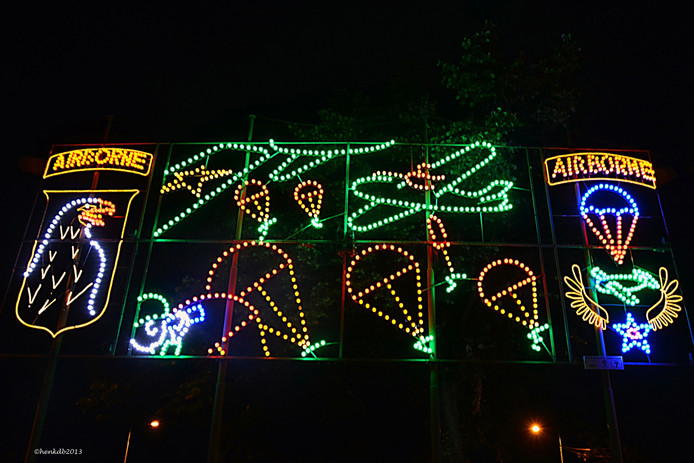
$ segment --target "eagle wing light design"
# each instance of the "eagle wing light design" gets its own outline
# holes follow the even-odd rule
[[[573,278],[565,275],[564,280],[570,290],[565,293],[567,298],[572,299],[571,306],[582,319],[600,329],[605,330],[609,320],[609,316],[608,312],[587,294],[583,281],[579,265],[573,264],[572,269]]]

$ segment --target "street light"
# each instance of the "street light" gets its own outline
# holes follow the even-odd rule
[[[596,449],[586,448],[582,448],[567,446],[563,446],[561,436],[557,431],[561,463],[565,462],[563,454],[564,450],[568,451],[575,454],[584,461],[587,461],[589,457],[598,458],[608,458],[608,456]],[[541,424],[537,423],[533,423],[528,427],[531,433],[540,436],[543,432],[543,428]]]
[[[541,434],[543,430],[542,426],[538,423],[532,423],[529,429],[532,433],[536,435],[540,435]],[[562,443],[561,436],[558,432],[558,439],[560,455],[560,459],[561,463],[564,463],[563,452],[563,448]]]
[[[560,459],[561,463],[564,463],[564,458],[563,453],[565,449],[577,455],[585,461],[591,456],[595,457],[599,457],[603,456],[598,453],[595,449],[587,448],[581,448],[566,446],[565,448],[562,443],[561,435],[557,432],[559,447],[560,455]],[[533,434],[539,436],[542,434],[544,429],[540,423],[531,423],[528,429]]]
[[[132,425],[129,430],[128,437],[127,437],[125,453],[124,458],[124,463],[127,463],[128,454],[132,431]],[[160,421],[155,419],[148,424],[152,428],[158,428],[160,425]]]

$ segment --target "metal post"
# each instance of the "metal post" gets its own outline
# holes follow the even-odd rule
[[[151,236],[148,241],[147,254],[145,262],[147,263],[144,267],[141,279],[139,294],[143,294],[147,279],[153,248],[155,241],[155,237]],[[162,195],[158,195],[157,205],[155,210],[153,226],[153,231],[158,228],[160,214],[162,202]],[[167,155],[166,162],[164,168],[164,172],[167,172],[170,165],[173,149],[173,144],[170,144]],[[139,320],[141,306],[137,303],[133,320]],[[132,324],[130,335],[130,339],[135,337],[136,330],[135,323]],[[132,345],[128,341],[128,355],[132,355]],[[147,199],[149,196],[149,189],[151,186],[151,180],[154,174],[150,174],[150,181],[148,184],[148,188]],[[145,200],[143,207],[143,215],[147,205],[147,200]],[[163,173],[162,175],[161,182],[163,184],[166,177]]]
[[[610,441],[610,458],[612,463],[623,463],[622,449],[614,400],[611,382],[611,378],[609,370],[602,370],[601,375],[603,394],[607,416],[607,424]],[[603,350],[599,355],[606,355]],[[600,331],[599,335],[602,339],[602,332]]]
[[[37,448],[41,440],[49,399],[51,394],[54,380],[57,363],[57,357],[62,341],[62,335],[58,339],[54,339],[51,345],[50,357],[42,385],[36,409],[28,445],[25,456],[25,462],[33,462],[37,460],[33,450]]]
[[[547,182],[543,182],[548,213],[554,258],[556,273],[560,272],[560,266],[556,236],[554,222],[554,217]],[[566,302],[564,298],[560,296],[562,311],[562,315],[568,358],[568,362],[573,362],[573,355],[571,345],[570,334],[568,322]],[[545,157],[541,150],[540,162]],[[561,288],[561,280],[559,280],[559,285]]]
[[[622,449],[614,400],[610,374],[610,370],[600,370],[601,376],[603,398],[607,421],[608,434],[610,445],[610,459],[612,463],[623,463]],[[606,351],[603,332],[600,328],[594,327],[595,333],[598,355],[602,356],[606,356]],[[588,247],[589,245],[587,232],[584,221],[582,221],[582,228],[586,250],[586,264],[590,263],[591,259]],[[594,301],[598,301],[597,294],[594,288],[591,288],[591,296]],[[577,183],[575,189],[578,204],[580,197],[580,190]],[[595,311],[595,307],[591,308]]]
[[[342,359],[343,355],[344,329],[346,301],[346,274],[348,254],[347,249],[348,215],[349,217],[349,198],[350,160],[350,143],[348,143],[347,148],[345,170],[345,181],[343,227],[342,248],[342,278],[341,301],[340,323],[339,346],[339,358]]]
[[[135,269],[136,257],[140,248],[141,236],[151,190],[153,173],[148,176],[146,191],[140,216],[135,235],[135,242],[133,251],[131,257],[130,266],[123,300],[123,304],[114,343],[111,353],[115,357],[118,345],[127,303],[131,288],[131,283]],[[158,157],[159,149],[160,144],[157,144],[154,151],[153,164]],[[139,320],[139,305],[136,305],[136,313],[133,320]],[[133,323],[131,334],[131,339],[134,338],[135,323]],[[142,288],[145,283],[144,275],[141,284],[140,294],[142,294]],[[131,351],[131,345],[128,341],[128,355]],[[151,240],[148,249],[151,254]],[[149,253],[146,261],[149,262]]]
[[[428,335],[431,336],[431,344],[432,352],[429,364],[430,414],[430,427],[431,463],[437,463],[441,461],[441,435],[439,385],[439,375],[437,357],[436,321],[435,298],[435,275],[433,267],[433,247],[430,235],[427,230],[427,291],[427,315]],[[427,175],[426,181],[425,197],[427,220],[429,216],[431,204],[431,193],[429,179],[429,146],[427,143],[425,154],[426,169]]]
[[[544,295],[547,319],[550,328],[549,337],[552,361],[556,363],[557,358],[554,340],[554,332],[550,308],[548,287],[543,248],[543,243],[540,229],[540,225],[535,194],[536,194],[534,186],[532,165],[530,159],[530,155],[526,146],[525,150],[531,196],[533,207],[533,213],[535,221],[535,225],[536,237],[539,244],[538,248],[542,278],[542,283],[545,290],[543,291]]]
[[[40,443],[45,422],[47,411],[54,382],[56,368],[63,337],[61,334],[58,338],[54,339],[51,345],[49,364],[44,377],[30,437],[29,443],[25,457],[25,462],[32,462],[36,460],[36,456],[32,449],[36,448]],[[67,323],[69,308],[68,302],[71,290],[66,292],[63,303],[65,304],[58,316],[57,331],[63,328]],[[74,288],[74,283],[70,274],[66,282],[66,286]],[[94,189],[98,180],[98,171],[94,175],[92,183],[92,190]]]
[[[132,427],[130,427],[128,435],[126,445],[125,453],[123,462],[126,463],[127,463],[128,454],[130,441],[131,437],[132,429]]]
[[[222,423],[224,399],[226,386],[226,378],[229,360],[221,358],[218,362],[218,368],[213,407],[207,461],[209,463],[216,463],[222,461],[222,455],[220,454],[219,447],[222,428]],[[238,266],[238,252],[235,252],[232,257],[232,261],[230,275],[228,285],[228,294],[235,294]],[[234,302],[232,299],[227,299],[223,335],[225,338],[231,329]],[[239,207],[237,218],[237,224],[235,236],[235,242],[241,239],[243,219],[243,208]],[[255,115],[250,115],[248,142],[251,141],[253,132]],[[247,170],[250,164],[250,151],[246,151],[245,168]],[[223,345],[224,352],[228,352],[229,339]],[[246,190],[244,189],[241,194],[241,202],[245,198]]]
[[[25,462],[32,462],[37,461],[33,449],[38,447],[40,443],[54,381],[58,358],[63,337],[61,334],[58,338],[55,338],[51,344],[49,361],[42,385],[36,410],[28,445],[25,455]],[[69,308],[68,301],[71,293],[66,292],[64,306],[58,317],[58,321],[56,326],[58,331],[64,327],[67,323]],[[93,196],[93,191],[97,188],[99,177],[99,171],[95,171],[93,175],[90,189],[92,192],[89,196]],[[112,117],[109,117],[108,124],[104,137],[104,143],[106,142],[110,128]],[[66,281],[66,287],[73,285],[72,276],[71,274]]]
[[[106,144],[109,136],[112,124],[114,117],[113,115],[107,115],[106,117],[107,121],[106,122],[106,126],[103,139],[101,144]]]

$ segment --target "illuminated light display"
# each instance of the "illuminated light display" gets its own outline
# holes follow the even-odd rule
[[[679,285],[678,280],[668,281],[668,272],[666,268],[661,267],[659,270],[659,283],[661,294],[660,298],[652,307],[647,310],[646,315],[648,321],[654,331],[666,327],[673,322],[678,317],[678,313],[682,310],[679,304],[683,299],[682,296],[675,294]],[[657,311],[657,314],[651,317],[651,312]]]
[[[580,208],[580,214],[588,226],[597,237],[616,263],[620,265],[622,264],[636,227],[639,216],[639,209],[633,198],[623,189],[614,185],[601,183],[588,189],[581,199]],[[607,192],[620,197],[628,204],[623,208],[607,207],[603,208],[588,204],[591,196],[599,192]],[[615,217],[614,231],[610,230],[610,225],[607,220],[607,216]],[[631,217],[626,236],[624,232],[624,217]],[[596,216],[601,224],[599,228],[591,216]]]
[[[325,346],[326,345],[326,341],[325,340],[321,340],[321,341],[314,344],[310,345],[304,349],[301,353],[301,356],[304,357],[311,355],[315,356],[314,352],[318,349]]]
[[[448,284],[446,291],[450,293],[454,290],[457,285],[457,280],[461,280],[467,278],[467,275],[463,273],[456,273],[453,266],[446,248],[450,247],[450,243],[447,239],[447,234],[444,225],[440,218],[433,214],[431,214],[427,220],[427,226],[428,234],[434,248],[440,251],[443,255],[447,266],[449,270],[449,275],[446,275],[445,280]],[[439,232],[437,236],[436,228],[438,228]]]
[[[611,325],[613,329],[622,336],[622,352],[626,353],[635,347],[641,350],[648,355],[651,353],[651,349],[647,339],[647,337],[652,328],[650,324],[646,323],[636,324],[631,312],[627,312],[627,318],[626,323],[619,323]]]
[[[70,191],[45,191],[49,205],[51,194],[86,195],[67,201],[51,219],[42,235],[41,239],[35,242],[31,257],[23,274],[24,278],[15,309],[16,318],[26,327],[47,331],[53,338],[66,331],[87,326],[99,320],[107,308],[131,202],[138,190],[104,190],[96,191],[74,190]],[[114,227],[109,228],[104,217],[115,217],[116,207],[112,201],[97,195],[114,193],[129,195],[124,215],[116,219],[122,221],[122,228],[117,242],[106,244],[92,234],[96,228],[108,229],[113,236]],[[63,322],[57,321],[57,328],[46,326],[53,323],[60,311],[66,311],[70,318]],[[109,273],[111,273],[108,286],[104,289]]]
[[[348,224],[356,231],[365,231],[400,219],[420,210],[463,213],[500,212],[508,210],[512,207],[508,202],[507,192],[512,186],[513,182],[502,180],[495,180],[479,190],[461,190],[458,185],[473,175],[496,157],[496,150],[487,142],[476,142],[432,164],[430,169],[436,169],[468,153],[474,149],[487,149],[490,153],[474,166],[433,192],[438,197],[450,193],[454,196],[474,201],[471,205],[458,205],[430,204],[428,208],[422,198],[417,200],[407,199],[403,200],[380,197],[361,192],[357,187],[363,183],[394,183],[394,180],[402,180],[402,184],[395,185],[397,190],[408,184],[415,185],[410,178],[418,172],[407,174],[378,173],[356,180],[352,186],[355,195],[371,203],[348,216]],[[271,139],[270,146],[278,152],[271,155],[265,148],[254,145],[234,144],[228,143],[210,148],[166,170],[165,175],[173,174],[191,165],[221,149],[253,150],[263,155],[247,168],[232,175],[226,182],[199,199],[172,219],[154,231],[154,237],[158,237],[185,219],[210,200],[278,153],[289,155],[287,159],[269,174],[269,178],[274,181],[287,181],[333,158],[347,154],[363,154],[375,152],[391,147],[394,143],[393,141],[377,145],[358,148],[327,150],[311,150],[279,147]],[[394,206],[406,210],[366,226],[358,225],[354,223],[360,216],[379,205]],[[285,174],[282,173],[298,158],[306,156],[315,159]],[[429,179],[444,178],[435,174]],[[422,192],[421,188],[413,187],[412,190]],[[270,223],[265,223],[264,228],[268,227]]]
[[[393,325],[416,338],[424,331],[423,325],[424,323],[422,289],[420,266],[408,252],[394,245],[378,245],[362,250],[350,263],[345,274],[347,290],[354,301],[368,310]],[[384,251],[395,252],[408,259],[409,263],[381,281],[376,282],[361,290],[355,289],[351,278],[356,265],[365,257],[370,254]],[[412,270],[415,270],[416,292],[418,301],[416,314],[410,314],[391,283]],[[389,292],[406,321],[401,322],[386,313],[378,307],[365,301],[364,297],[384,286]]]
[[[199,166],[194,169],[187,171],[174,172],[174,180],[163,185],[160,190],[161,195],[184,188],[190,191],[195,197],[200,198],[204,184],[211,180],[228,176],[234,173],[232,170],[218,169],[220,170],[207,170],[205,166]],[[197,182],[195,185],[189,182],[190,177]]]
[[[199,152],[198,154],[191,156],[185,160],[175,164],[164,171],[165,176],[181,171],[204,159],[221,151],[226,149],[230,149],[242,151],[249,151],[259,153],[263,155],[269,155],[268,151],[265,147],[253,144],[225,143],[219,143]],[[254,168],[261,164],[255,164],[253,167]]]
[[[199,303],[194,304],[182,310],[178,309],[171,313],[169,304],[163,296],[155,293],[148,293],[138,297],[138,306],[143,302],[151,299],[159,301],[165,309],[162,314],[149,315],[134,322],[134,328],[144,327],[146,334],[154,340],[147,345],[140,344],[134,337],[130,341],[131,345],[137,352],[155,355],[158,347],[160,356],[166,356],[170,348],[174,348],[173,355],[179,356],[183,346],[183,339],[192,325],[203,322],[205,318],[205,311],[203,305]]]
[[[547,184],[556,185],[571,182],[580,182],[594,180],[617,180],[621,182],[628,182],[645,186],[652,189],[656,188],[655,172],[651,162],[627,156],[608,153],[591,152],[587,153],[574,153],[547,158],[544,162]]]
[[[102,147],[98,148],[77,150],[55,154],[49,158],[43,177],[45,178],[57,175],[85,171],[100,171],[105,170],[125,172],[145,176],[149,175],[152,165],[153,155],[142,151],[120,148]]]
[[[262,223],[266,221],[269,217],[270,201],[269,192],[266,186],[258,180],[252,179],[239,186],[236,190],[234,195],[234,199],[239,207],[243,209],[247,213],[254,219]],[[242,199],[241,195],[244,189],[248,189],[248,185],[255,185],[259,187],[260,191]],[[246,206],[252,202],[256,209],[254,210]],[[259,200],[264,197],[264,203],[262,206]]]
[[[458,280],[463,280],[467,278],[467,274],[463,273],[452,273],[445,276],[445,280],[448,284],[446,291],[449,293],[453,291],[456,288]]]
[[[479,296],[486,305],[506,317],[531,329],[538,325],[537,321],[539,317],[538,309],[537,290],[537,276],[523,263],[517,260],[506,258],[496,260],[487,265],[481,272],[478,278],[478,290]],[[527,277],[501,290],[490,296],[485,294],[484,285],[484,280],[488,272],[495,268],[501,268],[501,266],[514,266],[524,271],[527,275]],[[530,285],[532,294],[532,311],[524,305],[523,301],[518,297],[517,291],[525,285]],[[520,315],[512,313],[513,311],[500,307],[497,301],[507,296],[512,298],[520,311]]]
[[[159,315],[149,316],[141,319],[137,324],[141,326],[143,324],[153,318],[155,319],[161,316],[167,316],[170,312],[170,305],[166,298],[162,295],[157,293],[146,293],[141,295],[137,297],[138,304],[138,308],[140,308],[143,302],[150,300],[155,300],[159,302],[165,311]]]
[[[66,305],[70,306],[75,299],[88,289],[90,284],[92,287],[88,302],[87,310],[91,316],[96,316],[96,311],[94,307],[94,302],[99,289],[103,280],[104,274],[106,270],[106,260],[105,253],[103,249],[96,240],[90,240],[89,244],[96,250],[99,257],[99,265],[96,277],[82,292],[75,295],[72,291],[69,295]],[[74,282],[77,283],[81,277],[83,271],[81,269],[78,275],[77,270],[77,266],[73,264]],[[88,227],[84,231],[86,237],[91,239],[91,234]]]
[[[277,145],[272,138],[269,142],[270,146],[279,153],[287,155],[287,158],[276,168],[269,174],[269,178],[274,181],[281,182],[292,179],[322,164],[335,158],[349,154],[354,155],[373,153],[384,150],[394,145],[394,140],[378,144],[356,148],[348,147],[347,149],[317,150],[294,148],[288,148]],[[312,160],[295,168],[287,173],[282,174],[298,159],[303,157],[307,157],[312,158]]]
[[[75,239],[83,231],[80,228],[66,227],[64,232],[62,220],[68,212],[74,209],[79,210],[82,216],[87,208],[83,205],[92,205],[97,203],[99,198],[93,198],[87,197],[71,201],[63,206],[53,218],[49,224],[42,240],[29,263],[27,269],[23,274],[24,278],[28,277],[39,264],[43,255],[49,244],[49,240],[54,239],[53,236],[58,226],[60,230],[60,240],[64,240],[68,235],[70,231],[70,238]],[[50,262],[54,261],[56,250],[49,257]],[[85,224],[82,219],[78,221],[83,225],[91,228],[91,224]],[[46,277],[42,270],[42,279]],[[96,226],[103,226],[103,220],[102,222]],[[50,263],[46,268],[50,267]],[[75,257],[73,253],[72,257]]]
[[[345,284],[348,292],[353,301],[389,324],[422,342],[421,346],[427,346],[428,341],[425,341],[423,294],[420,265],[415,261],[413,256],[403,249],[394,245],[381,244],[366,248],[356,255],[347,268],[345,275]],[[379,258],[393,260],[387,253],[396,253],[401,257],[399,261],[404,261],[404,266],[400,268],[381,280],[365,285],[362,289],[356,288],[353,279],[353,273],[358,265],[363,262],[365,257],[377,253],[386,253]],[[405,304],[394,288],[393,283],[408,273],[414,270],[417,302],[417,308],[415,313],[411,313],[405,306]],[[398,317],[388,313],[384,307],[380,307],[366,300],[368,296],[384,288],[390,294],[395,310],[391,312],[399,312]]]
[[[98,226],[102,227],[105,226],[104,215],[113,216],[115,209],[115,205],[111,202],[100,198],[96,198],[96,203],[89,201],[77,210],[81,212],[78,216],[78,221],[83,225],[89,227],[94,226]]]
[[[441,251],[446,251],[446,248],[450,247],[450,242],[447,240],[448,236],[444,226],[440,218],[433,214],[431,214],[427,219],[427,229],[429,237],[432,242],[433,247]],[[446,252],[445,256],[447,264],[450,268],[450,260]],[[440,240],[434,227],[434,223],[439,230]]]
[[[156,256],[165,251],[168,242],[185,244],[187,251],[197,245],[204,249],[221,240],[228,240],[226,254],[221,254],[204,278],[208,278],[204,289],[198,288],[172,310],[161,295],[163,310],[140,317],[140,303],[135,320],[126,320],[128,310],[121,317],[118,333],[122,333],[121,324],[130,322],[134,328],[129,352],[155,356],[186,355],[185,349],[191,347],[191,338],[202,333],[202,326],[192,330],[194,324],[209,323],[210,310],[234,306],[233,323],[230,330],[220,330],[218,339],[213,338],[204,346],[211,355],[238,355],[239,343],[250,340],[236,336],[242,331],[251,337],[252,349],[257,338],[257,356],[277,356],[279,344],[285,343],[283,352],[292,352],[305,358],[326,355],[318,349],[330,344],[325,341],[311,342],[308,333],[309,326],[303,312],[307,304],[299,295],[296,277],[289,257],[279,249],[274,249],[264,240],[278,237],[268,231],[277,218],[292,214],[302,223],[300,232],[311,227],[322,228],[328,219],[320,216],[326,214],[328,197],[345,195],[337,206],[344,204],[344,210],[330,204],[332,218],[342,217],[333,225],[311,233],[316,239],[290,241],[298,232],[291,235],[284,241],[321,251],[313,256],[303,253],[307,260],[294,268],[301,269],[313,265],[331,253],[336,263],[336,255],[343,259],[343,299],[347,296],[365,309],[350,309],[376,314],[372,321],[388,332],[390,325],[403,333],[394,336],[410,335],[413,350],[409,353],[414,357],[421,357],[425,354],[433,355],[439,337],[431,336],[437,327],[427,325],[424,301],[427,291],[442,285],[451,293],[468,275],[455,271],[463,262],[453,263],[458,246],[452,246],[453,235],[465,236],[464,216],[455,224],[464,227],[449,236],[444,223],[450,227],[446,214],[480,214],[502,213],[516,207],[514,197],[510,192],[515,184],[502,175],[486,176],[505,151],[482,142],[464,146],[442,146],[429,149],[426,163],[416,159],[425,152],[424,145],[403,143],[396,146],[393,141],[378,144],[328,143],[312,145],[334,149],[308,149],[310,144],[278,143],[270,139],[270,143],[223,143],[205,146],[198,154],[178,163],[181,146],[172,146],[170,152],[171,164],[162,165],[155,170],[164,178],[143,178],[154,171],[154,155],[146,153],[144,158],[121,148],[78,150],[51,156],[44,177],[85,170],[135,170],[140,176],[112,173],[93,177],[105,184],[115,184],[120,179],[132,183],[146,184],[150,191],[143,201],[139,224],[129,223],[128,242],[137,243],[147,241],[150,249],[131,264],[143,263],[152,269],[151,280],[159,285],[170,275],[155,268]],[[114,189],[111,196],[84,190],[79,195],[74,192],[57,192],[68,197],[67,201],[55,201],[47,210],[33,248],[23,248],[22,263],[29,261],[24,272],[24,279],[17,303],[17,318],[31,328],[45,330],[55,337],[65,330],[85,326],[102,316],[107,307],[123,235],[118,240],[115,232],[123,221],[125,232],[125,202],[117,198]],[[638,264],[638,258],[648,252],[649,246],[668,252],[667,243],[650,242],[658,238],[654,233],[643,236],[644,244],[630,256],[630,248],[637,223],[642,227],[649,225],[639,214],[638,196],[619,182],[629,182],[655,189],[656,179],[650,162],[607,153],[578,153],[544,160],[546,179],[550,185],[566,184],[572,186],[539,191],[534,183],[536,176],[529,176],[527,188],[516,188],[523,191],[523,208],[530,213],[530,199],[537,224],[541,226],[559,215],[575,217],[575,213],[563,211],[554,214],[551,210],[556,203],[550,193],[547,207],[535,208],[535,201],[546,192],[574,191],[572,182],[589,181],[580,200],[580,215],[597,238],[591,238],[590,252],[603,252],[598,245],[603,246],[619,266],[632,257]],[[640,322],[647,321],[652,332],[671,325],[683,314],[682,297],[678,293],[678,281],[669,281],[666,268],[660,268],[660,281],[651,273],[634,266],[634,262],[610,274],[600,268],[572,266],[572,272],[564,277],[566,296],[577,315],[590,324],[603,329],[610,325],[607,310],[622,302]],[[584,248],[561,240],[554,241],[555,230],[547,231],[551,241],[537,240],[525,232],[521,242],[507,243],[504,238],[515,236],[512,228],[503,229],[507,221],[493,221],[489,224],[497,242],[485,241],[483,228],[481,243],[477,238],[466,247],[484,249],[483,255],[501,248],[500,254],[489,258],[495,261],[480,273],[478,288],[482,302],[502,315],[527,328],[521,334],[531,342],[533,351],[548,350],[542,337],[552,336],[549,324],[538,315],[537,278],[525,264],[509,259],[499,259],[505,246],[545,249]],[[185,228],[185,236],[172,236],[171,240],[157,239],[180,223],[187,220],[202,206],[228,208],[232,197],[244,215],[249,215],[257,224],[248,223],[245,228],[256,241],[238,241],[209,230],[218,214],[203,215],[208,222],[200,225],[209,229],[196,238],[194,224]],[[240,262],[252,271],[267,267],[271,269],[251,284],[245,283],[251,279],[244,270],[238,272],[241,283],[234,294],[227,294],[230,256],[244,248],[263,248],[261,254],[267,257],[266,249],[276,253],[271,255],[273,265],[262,259],[252,267],[244,257]],[[435,252],[437,258],[428,262],[438,281],[422,282],[423,264],[401,249],[411,245],[418,247],[418,252]],[[141,273],[133,269],[132,286],[130,276],[117,279],[127,286],[128,295],[136,291],[132,289],[149,281],[151,276],[145,272],[140,282]],[[408,233],[417,222],[420,226],[426,217],[427,244]],[[495,282],[504,271],[496,272],[506,264],[505,271],[519,274],[516,285],[505,285],[512,280]],[[407,163],[405,168],[391,167],[388,150],[396,151]],[[337,158],[350,155],[368,155],[386,150],[386,156],[374,156],[374,160],[351,157],[352,174],[350,178],[350,160]],[[433,311],[437,301],[445,311],[458,302],[445,297],[442,301],[431,300]],[[52,321],[69,305],[71,321]],[[292,205],[290,196],[278,202],[277,193],[292,191],[298,207]],[[569,265],[563,259],[570,252],[558,251],[556,265],[562,268]],[[319,274],[312,297],[331,281],[330,277],[324,282]],[[367,239],[357,233],[368,231],[387,235],[378,237],[379,241]],[[652,203],[654,191],[641,189],[646,205]],[[171,275],[171,286],[180,291],[179,276]],[[61,186],[67,178],[58,177],[46,181]],[[280,274],[292,281],[268,281]],[[52,224],[51,219],[56,212],[62,212],[61,219]],[[75,179],[88,182],[88,175],[74,175]],[[340,317],[340,340],[344,329],[353,329],[344,325]],[[527,156],[529,167],[540,158]],[[141,300],[156,299],[153,294],[143,294]],[[565,308],[547,306],[547,311],[561,311]],[[401,219],[411,224],[406,227],[397,227]],[[637,332],[649,334],[641,325],[636,325]],[[272,214],[270,207],[270,192],[274,194]],[[331,262],[332,271],[339,272],[338,265]],[[659,295],[650,291],[659,291],[660,301],[650,306]],[[128,262],[117,268],[130,270]],[[526,270],[527,275],[520,276],[517,269]],[[123,339],[119,337],[117,346],[124,347]],[[566,335],[568,348],[574,340]],[[173,203],[179,200],[185,205],[181,208]],[[332,185],[339,185],[339,192],[333,191]],[[652,215],[643,210],[643,215],[650,219]],[[624,319],[613,312],[611,318]],[[337,169],[339,178],[330,177]],[[249,165],[243,170],[244,157]],[[356,257],[348,251],[356,248]],[[83,319],[73,323],[80,313]],[[292,230],[295,224],[281,230]],[[329,268],[321,263],[321,271]],[[340,359],[344,346],[340,343]],[[217,197],[217,203],[207,205]],[[216,273],[223,265],[225,271]],[[287,210],[278,209],[281,203]],[[153,223],[154,230],[146,230]],[[604,308],[597,304],[598,300],[604,304]],[[342,183],[343,172],[347,183]],[[675,336],[682,330],[673,330]],[[311,180],[300,178],[309,175]],[[510,330],[516,325],[507,324]],[[345,335],[346,340],[356,339]],[[548,212],[551,217],[541,217]],[[50,238],[43,239],[49,231]],[[334,161],[341,164],[327,165]]]
[[[642,269],[633,269],[631,274],[617,274],[609,275],[598,267],[593,267],[590,271],[591,276],[595,282],[595,287],[598,292],[612,295],[623,301],[626,305],[633,306],[639,304],[640,300],[633,294],[644,289],[659,290],[660,286],[658,282],[652,274]],[[637,284],[627,287],[621,284],[620,281],[628,281]]]
[[[244,305],[248,310],[247,322],[245,319],[238,324],[222,338],[220,342],[216,342],[213,348],[208,348],[208,354],[214,354],[216,350],[218,355],[228,355],[224,349],[223,344],[229,340],[252,322],[256,323],[258,330],[263,351],[264,357],[270,357],[271,355],[266,337],[268,333],[275,336],[277,339],[292,343],[304,349],[308,348],[312,345],[309,340],[303,317],[301,317],[303,334],[296,329],[278,309],[276,305],[271,306],[278,318],[280,317],[287,327],[287,331],[283,332],[265,323],[260,316],[260,312],[254,305],[250,303],[241,296],[222,293],[204,293],[192,299],[205,300],[225,299],[234,301]],[[185,305],[181,303],[181,308]]]
[[[318,182],[312,180],[308,180],[300,183],[294,190],[294,199],[304,211],[308,214],[311,219],[311,223],[315,228],[320,228],[324,225],[318,220],[320,213],[324,191],[322,187]],[[304,190],[309,190],[305,192]]]
[[[571,307],[575,309],[578,316],[581,316],[583,320],[596,327],[605,330],[609,320],[609,315],[607,311],[589,296],[583,282],[581,270],[577,264],[572,264],[572,272],[573,278],[565,275],[564,281],[570,290],[565,293],[566,297],[572,300]],[[594,306],[597,312],[593,310]]]
[[[370,175],[356,179],[350,187],[356,197],[368,203],[348,216],[348,226],[355,231],[364,232],[387,225],[421,211],[461,213],[493,213],[506,211],[512,208],[507,193],[514,183],[506,180],[495,180],[479,190],[468,190],[458,187],[461,183],[471,178],[497,156],[497,150],[488,142],[475,142],[429,165],[421,165],[414,171],[405,174],[387,171],[378,171]],[[444,180],[446,175],[430,175],[429,170],[437,169],[477,149],[490,151],[485,157],[467,171],[454,176],[446,183],[437,186],[432,184],[435,179]],[[359,224],[360,218],[378,209],[386,209],[395,207],[399,211],[363,224]],[[390,186],[386,195],[369,192],[373,185]],[[428,205],[423,195],[429,188],[437,199]],[[453,205],[454,198],[472,200],[468,205]],[[425,180],[426,188],[412,181],[413,177],[419,180]]]
[[[234,199],[239,207],[260,223],[258,230],[260,236],[259,240],[262,241],[267,233],[270,226],[276,222],[276,219],[270,219],[270,200],[269,191],[266,186],[259,180],[252,179],[238,186],[234,194]],[[249,186],[259,187],[261,190],[243,198],[242,194],[244,190],[248,191]],[[260,199],[265,199],[262,205]],[[248,206],[252,203],[254,208]]]
[[[431,175],[429,171],[432,168],[430,164],[424,162],[417,166],[415,171],[411,171],[403,176],[406,184],[411,188],[422,190],[434,190],[435,186],[434,182],[445,180],[445,175]],[[416,183],[414,182],[422,181],[422,183]]]
[[[434,335],[429,335],[421,338],[414,343],[413,348],[430,355],[433,354],[433,349],[430,345],[434,339]]]
[[[437,169],[461,157],[468,156],[471,151],[478,149],[482,150],[485,149],[489,151],[489,154],[468,170],[458,175],[439,189],[434,190],[435,196],[439,198],[449,192],[459,196],[472,199],[476,199],[480,204],[489,203],[499,199],[500,203],[497,207],[487,208],[483,208],[477,212],[498,212],[510,209],[512,206],[508,204],[507,192],[513,186],[513,182],[505,180],[496,180],[491,182],[485,187],[476,191],[457,188],[459,185],[469,178],[473,177],[479,170],[483,168],[496,158],[498,153],[495,148],[490,143],[486,142],[478,141],[431,164],[430,169]],[[497,186],[501,188],[497,192],[489,193]],[[441,209],[451,212],[450,207]]]
[[[248,321],[254,321],[257,325],[263,352],[266,357],[272,356],[265,336],[269,334],[279,339],[296,345],[303,349],[307,349],[311,345],[307,326],[303,311],[301,298],[292,260],[288,254],[273,244],[251,241],[247,241],[231,247],[218,256],[208,273],[207,282],[205,289],[210,293],[199,295],[198,299],[232,299],[245,305],[249,311]],[[253,282],[237,295],[232,295],[224,293],[211,293],[213,280],[218,268],[236,252],[249,248],[264,248],[281,257],[283,261]],[[264,286],[266,282],[280,274],[285,268],[289,276],[291,282],[294,299],[297,307],[298,323],[291,321],[287,315],[288,311],[278,306]],[[266,317],[260,318],[260,311],[244,299],[254,291],[258,292],[265,300],[276,320],[279,320],[281,328],[269,324]],[[213,348],[208,349],[208,353],[212,354],[216,350],[219,355],[226,355],[223,344],[241,330],[249,323],[245,320],[231,329],[223,338],[221,342],[217,342]],[[197,298],[191,298],[195,302]]]
[[[188,168],[197,162],[224,149],[229,149],[254,152],[260,154],[260,157],[253,162],[246,168],[240,170],[233,174],[224,182],[204,195],[195,201],[191,206],[184,209],[153,232],[155,238],[160,236],[198,210],[209,201],[219,195],[238,181],[274,156],[274,154],[270,154],[266,148],[262,146],[248,144],[230,143],[220,143],[200,152],[197,154],[168,168],[164,172],[165,176],[174,174],[184,169]]]
[[[531,348],[534,350],[539,352],[541,349],[540,345],[544,345],[544,341],[540,334],[542,332],[548,329],[550,324],[546,323],[543,325],[539,325],[534,328],[527,334],[527,338],[531,340],[532,343]]]
[[[539,317],[537,290],[537,277],[529,267],[516,259],[505,258],[496,260],[488,264],[480,273],[478,279],[478,293],[484,304],[493,309],[501,315],[531,330],[529,338],[532,342],[533,349],[539,351],[539,344],[544,343],[540,334],[546,328],[542,328],[538,321]],[[504,267],[515,267],[523,271],[527,276],[523,279],[514,283],[491,295],[485,294],[485,279],[490,271],[496,271]],[[531,308],[526,306],[518,294],[519,289],[529,285],[531,289]],[[508,298],[513,299],[512,309],[500,306],[500,301]]]

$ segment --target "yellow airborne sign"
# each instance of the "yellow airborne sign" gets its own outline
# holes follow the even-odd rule
[[[111,148],[104,147],[98,148],[74,150],[53,155],[49,158],[43,178],[68,173],[93,170],[104,170],[121,171],[145,176],[149,175],[152,163],[153,155],[145,152],[122,148]]]
[[[655,173],[651,162],[645,160],[609,153],[584,152],[557,156],[545,160],[545,168],[547,183],[550,185],[591,180],[615,180],[638,184],[655,189],[656,185]]]

